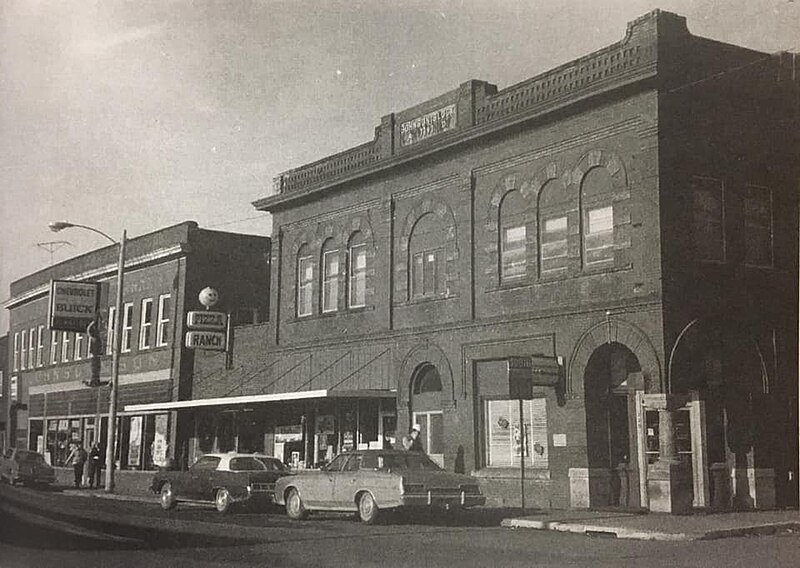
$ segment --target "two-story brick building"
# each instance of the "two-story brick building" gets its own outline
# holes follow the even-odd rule
[[[372,141],[279,175],[274,192],[253,205],[273,214],[270,323],[237,333],[233,371],[206,357],[201,364],[215,380],[194,385],[191,400],[127,407],[131,410],[172,410],[187,413],[196,425],[189,452],[252,448],[312,467],[344,449],[392,444],[414,423],[421,425],[426,452],[448,469],[474,473],[494,503],[519,503],[520,461],[525,460],[527,502],[544,507],[620,505],[679,511],[682,505],[763,507],[796,501],[797,451],[797,288],[798,78],[793,54],[766,54],[691,35],[680,16],[656,10],[630,23],[623,40],[506,89],[476,79],[412,108],[383,117]],[[509,373],[520,368],[536,379],[533,399],[520,404],[509,394]]]
[[[270,238],[199,229],[195,222],[187,222],[128,240],[126,253],[121,338],[117,459],[120,469],[147,470],[163,464],[169,456],[185,463],[187,456],[176,440],[188,438],[176,413],[161,412],[125,413],[124,405],[139,402],[162,402],[191,397],[194,374],[194,352],[184,346],[185,315],[188,310],[203,309],[198,300],[198,292],[209,285],[219,292],[220,302],[216,309],[227,312],[239,323],[256,323],[267,318]],[[110,245],[60,263],[13,282],[7,307],[10,311],[10,374],[18,392],[19,407],[12,410],[11,423],[16,425],[12,443],[18,447],[38,448],[49,453],[53,464],[60,465],[66,457],[70,440],[81,440],[87,447],[97,440],[105,447],[109,388],[86,385],[94,378],[107,383],[110,372],[118,248]],[[48,325],[48,296],[50,280],[101,282],[99,350],[86,334],[49,330]]]

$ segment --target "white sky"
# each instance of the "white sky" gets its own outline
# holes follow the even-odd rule
[[[800,0],[285,0],[130,0],[0,0],[0,303],[8,297],[10,282],[49,265],[52,256],[41,243],[65,240],[71,242],[53,253],[55,263],[107,244],[100,236],[76,229],[51,234],[46,224],[53,219],[93,225],[117,238],[125,228],[132,237],[186,220],[197,220],[202,227],[269,235],[270,221],[249,203],[267,194],[277,173],[372,139],[381,116],[427,100],[475,77],[504,87],[622,39],[627,22],[657,7],[686,16],[692,33],[769,52],[800,49]],[[7,310],[0,312],[0,335],[8,330]]]

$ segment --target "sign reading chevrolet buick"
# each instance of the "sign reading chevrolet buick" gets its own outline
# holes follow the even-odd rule
[[[62,280],[51,280],[50,297],[48,312],[49,330],[70,331],[85,333],[89,324],[96,320],[98,313],[100,290],[100,283],[77,282]]]

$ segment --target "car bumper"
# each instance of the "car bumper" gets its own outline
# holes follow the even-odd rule
[[[456,492],[443,494],[439,493],[435,493],[429,492],[417,494],[406,494],[401,497],[402,506],[410,508],[438,508],[445,509],[475,507],[484,505],[486,500],[484,496],[479,494],[473,494],[462,492]]]

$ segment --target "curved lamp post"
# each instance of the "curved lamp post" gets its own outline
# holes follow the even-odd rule
[[[82,228],[99,234],[107,239],[112,243],[119,246],[119,252],[117,268],[117,281],[114,324],[113,329],[113,341],[108,418],[108,427],[106,451],[105,493],[113,493],[115,488],[114,467],[114,462],[116,431],[116,418],[121,346],[121,323],[123,306],[124,264],[125,260],[126,234],[124,229],[119,243],[107,234],[91,226],[63,221],[55,221],[48,224],[51,231],[56,232],[69,228]]]

